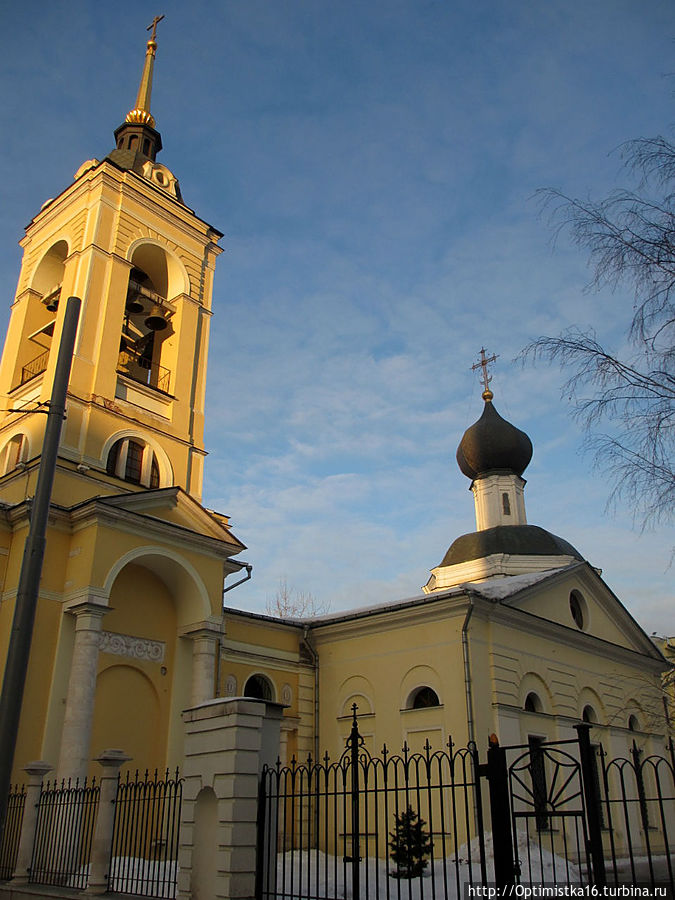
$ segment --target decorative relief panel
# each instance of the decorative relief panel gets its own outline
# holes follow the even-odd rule
[[[292,701],[293,695],[291,686],[287,683],[283,685],[281,693],[281,702],[284,704],[289,706],[292,705]]]
[[[234,675],[230,674],[227,678],[225,682],[225,696],[236,696],[237,690],[237,680]]]
[[[165,654],[165,643],[118,633],[101,631],[99,642],[99,650],[106,653],[155,662],[163,662]]]

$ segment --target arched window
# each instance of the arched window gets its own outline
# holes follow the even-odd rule
[[[0,457],[0,474],[7,474],[16,468],[21,463],[25,461],[27,449],[27,443],[24,434],[18,434],[11,438],[5,446]]]
[[[422,686],[414,691],[411,695],[408,702],[408,708],[413,709],[419,709],[423,708],[436,707],[440,705],[439,697],[435,691],[430,687],[426,686]]]
[[[118,371],[136,381],[167,393],[170,389],[170,373],[168,368],[162,365],[163,341],[172,331],[170,324],[171,313],[166,304],[166,287],[167,283],[166,262],[160,249],[152,246],[153,253],[139,249],[136,255],[143,260],[146,266],[134,265],[130,272],[118,363]],[[149,274],[148,270],[152,271],[154,278]]]
[[[582,721],[588,723],[593,724],[598,722],[598,718],[595,711],[591,705],[588,704],[584,706],[582,713]]]
[[[273,701],[273,689],[270,681],[265,676],[257,674],[249,677],[245,685],[244,692],[244,696],[252,698],[265,700],[269,701]]]
[[[510,502],[508,493],[504,492],[502,494],[502,501],[503,511],[504,515],[510,516],[511,514]]]
[[[526,712],[539,713],[543,711],[543,705],[538,695],[534,692],[529,692],[525,698],[524,709]]]
[[[631,714],[628,719],[628,729],[633,732],[640,730],[640,723],[636,715]]]
[[[138,439],[122,438],[114,443],[109,452],[106,462],[106,473],[129,482],[151,488],[158,488],[160,484],[159,467],[156,457],[151,447]]]

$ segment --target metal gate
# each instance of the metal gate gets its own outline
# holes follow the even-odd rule
[[[366,750],[354,707],[351,732],[343,755],[334,762],[329,758],[264,769],[259,787],[257,900],[336,900],[347,895],[355,900],[448,899],[461,896],[465,886],[491,884],[502,888],[519,884],[669,886],[672,893],[675,864],[671,857],[671,835],[675,833],[675,750],[670,743],[670,758],[653,756],[643,759],[636,746],[627,758],[608,760],[600,744],[591,745],[589,724],[578,723],[576,740],[549,742],[532,739],[525,745],[502,747],[493,740],[481,765],[476,747],[457,748],[450,739],[445,747],[435,751],[428,742],[420,752],[411,752],[406,744],[399,755],[390,754],[385,746],[377,757]]]
[[[592,883],[592,873],[581,763],[569,750],[579,747],[576,741],[552,744],[532,740],[526,747],[506,748],[519,753],[508,768],[515,878],[520,881],[573,884]]]

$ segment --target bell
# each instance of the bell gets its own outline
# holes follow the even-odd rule
[[[56,288],[58,289],[52,290],[47,296],[43,297],[42,301],[48,311],[54,312],[58,309],[58,305],[60,296],[60,288]]]
[[[143,304],[140,302],[138,293],[134,294],[130,293],[127,298],[125,310],[128,315],[134,315],[143,312],[144,308]]]
[[[149,315],[145,320],[145,324],[147,328],[153,331],[161,331],[168,327],[168,323],[162,309],[157,305],[153,305]]]

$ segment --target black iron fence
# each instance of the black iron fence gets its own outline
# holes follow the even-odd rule
[[[10,879],[16,866],[26,796],[24,787],[19,785],[11,787],[8,800],[4,829],[0,843],[0,880]]]
[[[167,769],[163,776],[156,771],[153,776],[146,772],[144,777],[126,775],[118,784],[111,851],[109,889],[117,892],[152,897],[174,897],[176,892],[178,848],[182,789],[178,768],[172,776]]]
[[[164,774],[127,775],[118,779],[108,873],[108,889],[123,894],[171,899],[176,896],[182,788],[182,780],[177,769],[172,775],[167,769]],[[88,887],[92,849],[99,811],[100,787],[95,778],[90,781],[43,782],[38,800],[32,856],[28,876],[31,883],[81,889]],[[10,795],[6,823],[0,848],[0,880],[10,879],[15,872],[26,796],[23,788],[15,788]]]
[[[634,884],[674,887],[671,836],[675,827],[675,755],[642,757],[636,746],[626,759],[608,759],[600,744],[591,744],[589,725],[580,723],[576,740],[547,742],[534,738],[522,746],[500,747],[495,740],[481,765],[476,747],[458,748],[451,741],[441,750],[433,750],[428,741],[422,752],[391,755],[385,746],[380,755],[371,755],[364,746],[355,711],[351,731],[342,757],[264,768],[259,795],[257,900],[328,900],[349,895],[354,900],[448,899],[459,896],[464,885],[494,882],[501,886],[527,882],[572,885]]]
[[[78,781],[46,782],[41,789],[38,807],[34,847],[28,880],[34,883],[66,886],[76,888],[85,888],[87,884],[89,863],[98,808],[100,789],[94,778],[90,783],[85,779],[82,783]]]
[[[596,751],[602,775],[600,786],[604,851],[609,863],[607,870],[607,881],[618,883],[624,881],[674,884],[674,863],[671,855],[672,837],[675,833],[675,808],[674,751],[672,739],[669,743],[670,758],[653,755],[645,756],[634,741],[629,756],[608,760],[602,748],[598,747]]]
[[[287,767],[265,768],[261,779],[258,816],[259,834],[257,893],[259,900],[310,898],[408,898],[412,882],[418,885],[416,897],[455,898],[464,882],[484,882],[488,877],[483,836],[483,806],[475,747],[456,749],[450,740],[444,749],[434,750],[427,741],[422,752],[412,753],[405,745],[401,754],[390,755],[385,747],[380,756],[372,756],[364,747],[354,708],[352,728],[344,754],[333,763],[326,754],[321,762],[292,763]]]

